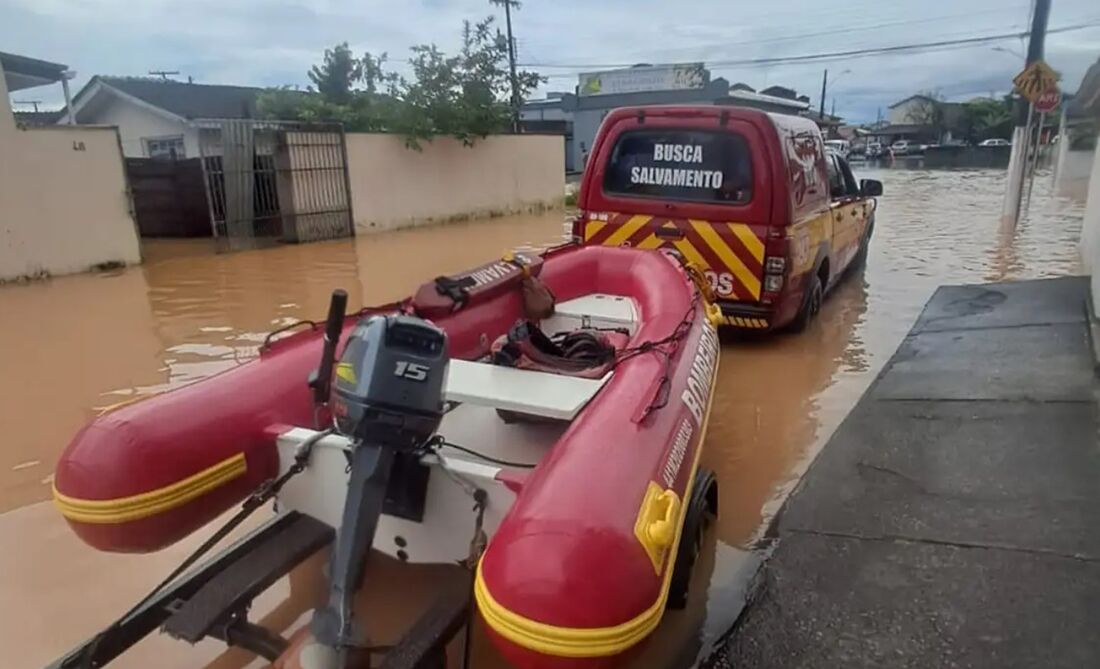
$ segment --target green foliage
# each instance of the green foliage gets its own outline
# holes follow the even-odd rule
[[[476,23],[464,22],[462,46],[458,54],[449,56],[433,44],[412,47],[410,60],[411,79],[386,70],[386,53],[375,56],[368,52],[360,59],[352,58],[346,43],[325,51],[323,64],[312,67],[309,76],[317,88],[304,91],[273,89],[261,95],[257,105],[261,115],[271,119],[340,122],[350,131],[381,131],[403,134],[409,147],[419,148],[420,142],[438,135],[453,136],[468,145],[490,134],[506,131],[510,126],[511,112],[507,41],[490,17]],[[516,72],[521,101],[544,80],[535,72]]]
[[[323,63],[312,67],[308,74],[309,78],[316,87],[318,92],[328,101],[335,104],[346,104],[350,102],[352,87],[362,76],[362,63],[354,57],[346,41],[345,42],[325,51]]]
[[[978,142],[992,138],[1007,138],[1011,136],[1013,128],[1012,101],[1010,95],[1002,99],[988,98],[980,98],[964,103],[964,124],[967,129],[967,139],[973,142]]]

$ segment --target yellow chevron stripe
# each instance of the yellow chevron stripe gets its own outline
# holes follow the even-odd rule
[[[631,217],[628,221],[623,224],[605,240],[604,245],[613,246],[618,246],[627,240],[652,218],[649,216],[636,215]]]
[[[703,257],[686,239],[680,239],[672,242],[675,248],[681,252],[690,262],[694,263],[703,268],[709,267],[709,263]]]
[[[654,249],[658,248],[662,245],[663,241],[654,234],[651,234],[635,247],[639,249]]]
[[[585,228],[585,241],[589,240],[597,234],[607,223],[607,221],[589,220]]]
[[[763,265],[765,249],[763,244],[759,238],[755,235],[747,225],[735,223],[728,223],[727,226],[734,234],[755,259]]]
[[[759,298],[761,290],[760,280],[747,269],[742,262],[721,238],[713,228],[711,224],[705,221],[691,220],[690,223],[703,240],[708,244],[754,298]]]

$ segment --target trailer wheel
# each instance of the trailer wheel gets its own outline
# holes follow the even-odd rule
[[[718,493],[717,482],[713,473],[708,469],[700,467],[696,472],[691,497],[688,504],[678,551],[675,559],[666,608],[672,610],[680,610],[686,607],[691,574],[698,557],[702,542],[703,532],[710,520],[716,517],[718,508]]]

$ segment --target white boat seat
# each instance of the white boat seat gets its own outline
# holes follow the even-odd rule
[[[451,360],[445,390],[446,400],[562,420],[572,420],[597,393],[611,376],[610,372],[600,379],[590,379],[461,360]]]
[[[543,330],[550,334],[584,328],[623,328],[633,335],[635,331],[638,319],[635,301],[629,297],[604,294],[591,294],[562,302],[555,305],[555,314],[540,324]]]

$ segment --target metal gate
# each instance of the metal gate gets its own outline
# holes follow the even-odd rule
[[[281,242],[296,243],[352,236],[353,224],[344,132],[340,125],[244,120],[204,121],[200,127],[200,151],[213,234],[220,251],[251,249]]]

